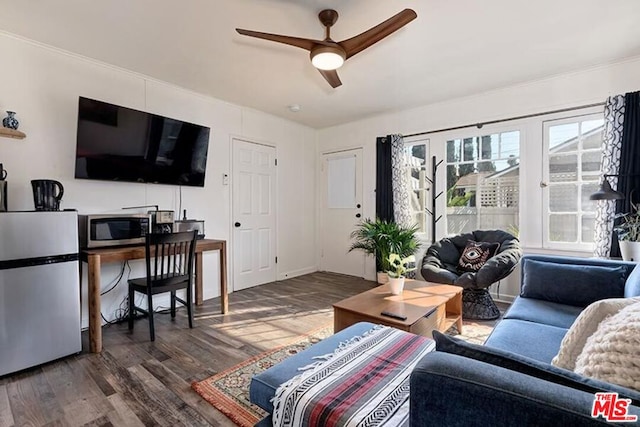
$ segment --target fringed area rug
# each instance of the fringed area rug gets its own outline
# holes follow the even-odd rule
[[[333,325],[330,324],[298,337],[289,344],[260,354],[202,381],[192,383],[192,388],[208,402],[239,426],[246,427],[251,427],[268,414],[263,410],[249,401],[249,387],[252,377],[291,356],[304,350],[313,344],[333,334]]]
[[[252,377],[278,363],[290,356],[299,353],[313,344],[333,334],[333,325],[329,325],[301,336],[288,345],[265,352],[217,374],[202,381],[193,383],[192,388],[208,402],[239,426],[244,427],[251,427],[267,415],[262,409],[252,404],[249,400],[249,385]],[[447,333],[470,342],[482,344],[491,332],[496,322],[463,321],[463,333],[459,334],[454,325]]]

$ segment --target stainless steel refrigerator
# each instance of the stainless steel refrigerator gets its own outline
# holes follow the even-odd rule
[[[78,225],[76,212],[0,212],[0,376],[37,365],[81,351],[81,333],[78,246]]]

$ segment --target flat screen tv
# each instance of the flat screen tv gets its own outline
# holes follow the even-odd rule
[[[85,179],[178,185],[204,187],[205,175],[210,129],[203,126],[86,98],[80,96],[79,102],[75,172],[75,178]]]

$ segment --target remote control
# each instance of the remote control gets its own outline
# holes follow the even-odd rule
[[[389,317],[400,320],[406,320],[407,318],[406,316],[399,314],[386,311],[382,311],[381,314],[381,315]]]

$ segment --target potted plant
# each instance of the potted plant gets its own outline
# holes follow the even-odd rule
[[[613,228],[618,236],[619,244],[622,257],[625,261],[640,261],[640,213],[638,212],[639,204],[633,204],[632,202],[631,207],[632,211],[624,214],[617,214],[615,218],[622,218],[621,223]]]
[[[367,218],[358,224],[357,228],[351,233],[351,237],[354,241],[349,250],[350,251],[357,249],[362,250],[366,253],[375,257],[378,271],[378,283],[387,283],[387,272],[391,268],[389,260],[389,256],[393,253],[398,255],[403,258],[413,255],[419,247],[419,242],[416,236],[417,226],[408,227],[404,227],[392,221],[388,221],[379,219],[372,220]]]
[[[403,290],[405,278],[404,273],[415,270],[415,256],[411,255],[403,258],[399,255],[395,253],[391,253],[388,258],[388,260],[390,267],[387,272],[389,277],[389,285],[391,293],[395,295],[400,295]]]

